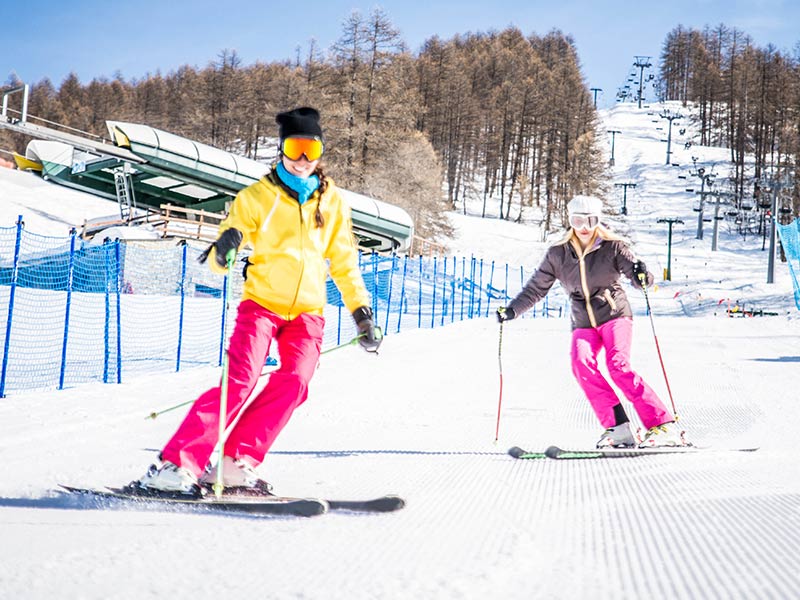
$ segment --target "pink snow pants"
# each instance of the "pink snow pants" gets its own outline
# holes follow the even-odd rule
[[[638,374],[632,370],[630,363],[633,324],[631,319],[623,317],[611,320],[595,328],[581,328],[573,330],[571,351],[572,371],[603,427],[608,428],[616,425],[614,407],[621,402],[615,392],[598,368],[597,356],[601,349],[605,350],[606,365],[610,376],[614,383],[632,403],[643,425],[648,428],[674,420],[657,395]]]
[[[318,364],[323,337],[324,319],[319,315],[302,314],[291,321],[287,321],[251,300],[244,300],[239,306],[236,322],[229,344],[229,369],[227,403],[227,423],[230,424],[238,415],[238,421],[225,443],[224,455],[242,459],[253,467],[258,466],[296,408],[306,400],[310,381]],[[202,394],[193,404],[184,420],[162,451],[162,459],[184,467],[199,476],[204,470],[218,440],[221,387],[215,387]],[[273,338],[277,341],[281,367],[270,374],[267,385],[242,412],[243,405],[257,384]]]

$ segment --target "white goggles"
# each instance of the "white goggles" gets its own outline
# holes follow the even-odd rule
[[[570,225],[575,229],[591,229],[595,227],[599,224],[599,215],[572,214],[569,218]]]

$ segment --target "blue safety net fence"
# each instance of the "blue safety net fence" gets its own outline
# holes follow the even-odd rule
[[[89,381],[120,383],[127,376],[222,364],[227,321],[229,334],[244,282],[238,265],[230,278],[212,273],[208,266],[196,262],[202,248],[174,240],[85,242],[76,236],[57,238],[26,232],[21,221],[14,227],[0,229],[0,346],[3,350],[0,374],[0,397],[15,391],[38,389],[60,389]],[[376,323],[387,337],[407,329],[440,327],[460,320],[488,317],[517,293],[530,275],[521,269],[469,257],[417,257],[360,254],[362,275],[371,294]],[[329,279],[323,350],[351,341],[358,333],[335,285]],[[525,317],[558,317],[566,315],[566,297],[558,286]],[[225,286],[232,285],[233,304],[225,310]]]
[[[800,219],[795,219],[792,223],[785,225],[778,225],[778,231],[787,261],[792,279],[796,306],[800,311],[800,284],[797,279],[800,275]]]

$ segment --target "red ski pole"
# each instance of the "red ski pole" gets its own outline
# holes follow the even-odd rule
[[[639,278],[641,282],[646,302],[647,311],[649,316],[652,331],[658,356],[665,381],[673,412],[674,420],[678,422],[678,417],[676,408],[663,360],[658,340],[655,329],[646,283],[646,275],[643,273],[639,273]]]
[[[499,369],[499,397],[498,402],[496,426],[495,439],[495,444],[499,438],[499,429],[501,412],[503,389],[503,379],[502,356],[502,346],[503,324],[501,320],[499,327],[498,361]]]

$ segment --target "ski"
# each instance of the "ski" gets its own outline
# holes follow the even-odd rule
[[[514,446],[508,450],[508,454],[514,458],[521,459],[532,459],[547,458],[544,452],[537,452],[529,451],[517,446]]]
[[[509,449],[508,454],[517,459],[537,459],[548,458],[562,460],[610,458],[625,458],[669,454],[691,454],[709,452],[753,452],[759,449],[758,447],[726,448],[716,448],[712,446],[693,446],[686,446],[641,448],[613,448],[591,449],[563,449],[556,446],[550,446],[543,452],[528,451],[516,446]]]
[[[401,497],[394,495],[385,495],[380,497],[367,500],[335,500],[330,499],[326,500],[331,511],[375,512],[391,512],[399,510],[405,507],[405,500]]]
[[[330,511],[374,512],[391,512],[399,510],[405,507],[405,500],[399,496],[390,494],[370,499],[361,500],[324,499],[328,505]],[[268,498],[275,497],[265,488],[237,488],[227,488],[222,497],[234,499],[239,498]],[[206,486],[207,494],[212,492],[210,486]]]
[[[405,501],[401,496],[387,495],[365,500],[332,500],[275,496],[265,491],[246,491],[228,487],[219,499],[207,488],[202,495],[194,497],[177,494],[164,495],[129,486],[122,488],[82,488],[60,485],[65,490],[72,493],[90,495],[95,497],[113,499],[151,505],[159,503],[177,506],[199,506],[221,511],[303,516],[315,516],[329,511],[372,512],[392,512],[405,508]]]
[[[218,499],[213,495],[186,496],[177,494],[165,495],[144,492],[132,487],[118,488],[82,488],[60,485],[67,492],[97,499],[104,499],[151,507],[156,506],[193,509],[198,508],[210,511],[268,515],[284,515],[308,517],[324,514],[328,511],[328,503],[321,499],[271,496],[251,497],[237,496],[239,497],[224,496]]]

